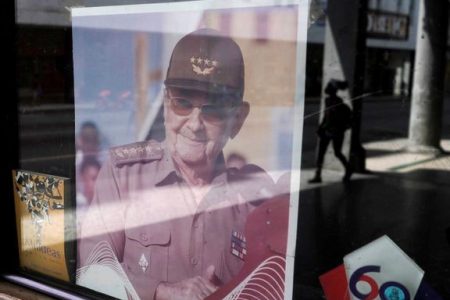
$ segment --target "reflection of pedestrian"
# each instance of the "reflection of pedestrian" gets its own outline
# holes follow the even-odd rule
[[[321,182],[321,173],[325,154],[329,143],[332,142],[335,156],[336,156],[345,168],[345,174],[343,178],[344,182],[350,179],[352,171],[348,161],[342,153],[342,149],[345,131],[351,127],[351,111],[350,109],[337,94],[338,90],[345,90],[348,86],[346,81],[330,80],[325,89],[325,93],[328,95],[325,99],[325,110],[323,119],[319,126],[317,133],[319,138],[319,147],[317,157],[317,169],[314,177],[308,182],[313,183]]]
[[[81,228],[81,240],[79,244],[81,267],[89,262],[91,253],[99,242],[108,242],[141,299],[204,299],[239,272],[247,255],[244,228],[247,217],[254,208],[254,201],[269,198],[274,184],[271,178],[257,166],[245,165],[239,170],[226,168],[222,150],[229,140],[238,135],[249,113],[250,105],[243,100],[244,86],[244,63],[240,48],[232,39],[210,29],[201,29],[186,36],[178,42],[172,54],[165,82],[164,105],[164,125],[166,138],[164,142],[146,141],[113,148],[98,177],[94,197]]]

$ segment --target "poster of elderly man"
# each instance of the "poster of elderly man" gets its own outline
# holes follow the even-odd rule
[[[77,284],[122,299],[203,299],[261,299],[261,295],[271,295],[269,299],[291,299],[292,293],[300,171],[301,117],[303,113],[304,76],[308,1],[204,1],[77,8],[72,10],[73,34],[76,126],[92,121],[109,146],[99,149],[101,169],[96,177],[93,197],[78,223],[78,259]],[[239,164],[230,162],[238,156]]]

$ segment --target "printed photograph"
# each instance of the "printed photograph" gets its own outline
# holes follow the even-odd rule
[[[17,226],[20,266],[25,269],[65,281],[69,281],[69,277],[66,259],[65,242],[66,238],[65,233],[66,224],[64,211],[66,198],[68,195],[68,179],[61,177],[22,170],[15,170],[12,172],[14,189],[16,218]]]
[[[307,1],[232,1],[198,2],[80,8],[72,9],[74,76],[75,81],[77,225],[78,247],[77,284],[122,299],[243,299],[249,295],[257,298],[268,293],[275,299],[284,299],[292,294],[293,264],[295,249],[299,180],[301,128],[297,126],[304,93],[304,58],[306,49]]]

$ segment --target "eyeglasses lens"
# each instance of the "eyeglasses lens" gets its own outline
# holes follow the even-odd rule
[[[198,107],[202,108],[201,109],[202,117],[207,121],[217,122],[222,121],[227,118],[231,108],[230,106],[221,105],[217,104],[206,104]],[[195,107],[190,100],[184,98],[172,97],[170,99],[172,104],[172,108],[175,113],[179,115],[184,116],[189,115]]]

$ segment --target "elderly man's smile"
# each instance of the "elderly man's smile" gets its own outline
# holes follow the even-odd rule
[[[190,146],[201,146],[206,144],[207,143],[207,139],[202,137],[192,137],[181,134],[179,134],[178,137],[179,142],[186,144]]]

